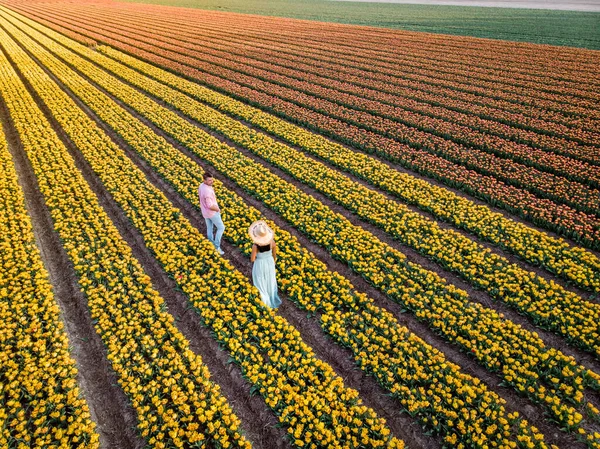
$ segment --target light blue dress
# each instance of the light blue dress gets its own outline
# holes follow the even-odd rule
[[[270,308],[276,308],[282,303],[278,295],[278,288],[276,279],[275,264],[272,254],[272,249],[265,252],[258,252],[253,265],[252,273],[253,283],[258,289],[261,295],[262,302]]]

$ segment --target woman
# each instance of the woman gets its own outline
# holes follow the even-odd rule
[[[253,263],[252,275],[254,284],[260,292],[263,303],[270,308],[277,308],[281,303],[278,292],[275,269],[276,253],[276,244],[274,240],[274,232],[262,219],[253,223],[248,230],[250,237],[254,243],[252,247],[251,260]]]

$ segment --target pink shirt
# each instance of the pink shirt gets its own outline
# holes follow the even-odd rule
[[[201,209],[203,217],[208,218],[212,218],[217,212],[210,208],[214,206],[218,206],[216,198],[213,187],[207,185],[202,183],[199,188],[199,198]]]

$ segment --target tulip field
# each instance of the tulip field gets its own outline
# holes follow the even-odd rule
[[[600,55],[599,51],[102,0],[0,0],[0,448],[464,448],[600,448]],[[277,279],[283,303],[279,309],[266,309],[252,283],[248,226],[262,218],[274,229],[277,243]],[[215,190],[226,228],[221,258],[206,237],[197,191],[207,170],[215,176]]]

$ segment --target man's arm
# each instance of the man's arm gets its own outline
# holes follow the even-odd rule
[[[207,205],[208,203],[210,209],[216,212],[220,212],[220,209],[216,200],[216,197],[213,189],[211,189],[207,194]]]
[[[207,189],[200,188],[200,201],[202,205],[203,201],[211,211],[212,210],[216,212],[220,212],[220,208],[219,208],[214,195],[214,192],[211,192]]]

